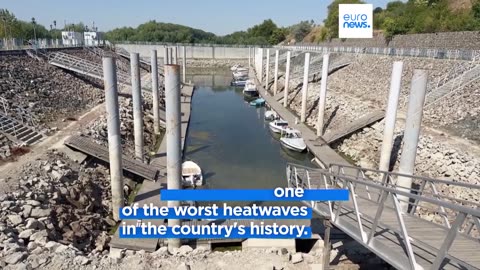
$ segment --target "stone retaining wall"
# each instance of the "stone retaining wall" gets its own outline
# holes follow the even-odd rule
[[[382,34],[379,34],[370,39],[333,39],[329,42],[324,42],[317,45],[323,46],[334,46],[357,47],[381,47],[404,48],[426,48],[449,49],[461,49],[480,50],[480,31],[468,31],[464,32],[453,32],[433,33],[419,34],[399,35],[395,36],[389,43]]]

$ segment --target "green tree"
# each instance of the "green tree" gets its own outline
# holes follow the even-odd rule
[[[312,30],[313,26],[313,23],[306,21],[301,21],[301,22],[290,27],[291,31],[291,33],[297,42],[299,42],[303,40]]]
[[[480,22],[480,0],[477,0],[473,2],[472,9],[472,14],[475,20],[478,20],[476,21]]]
[[[273,45],[279,44],[280,43],[285,40],[287,32],[287,30],[282,28],[277,28],[272,34],[269,39],[269,43]]]
[[[6,9],[0,9],[0,23],[2,23],[3,24],[1,28],[0,29],[0,36],[4,38],[7,37],[11,37],[12,35],[12,27],[16,20],[15,16]]]

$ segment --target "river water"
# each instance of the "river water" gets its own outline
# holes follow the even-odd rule
[[[214,189],[269,189],[286,186],[286,168],[287,162],[308,166],[314,166],[310,160],[314,157],[308,153],[297,153],[283,148],[277,138],[273,137],[264,118],[265,108],[256,108],[251,106],[244,100],[241,87],[236,88],[229,85],[231,78],[231,73],[227,70],[211,71],[204,74],[189,75],[186,79],[195,83],[196,87],[192,103],[192,111],[186,144],[185,159],[195,161],[202,169],[206,185],[201,188]]]

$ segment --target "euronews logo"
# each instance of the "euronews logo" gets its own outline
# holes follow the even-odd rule
[[[339,4],[339,38],[373,38],[373,6],[370,4]]]

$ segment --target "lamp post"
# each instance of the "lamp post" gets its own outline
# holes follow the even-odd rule
[[[34,17],[33,16],[31,21],[33,26],[34,36],[34,41],[36,45],[37,36],[36,38],[36,21]]]

